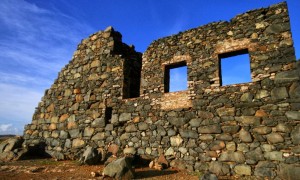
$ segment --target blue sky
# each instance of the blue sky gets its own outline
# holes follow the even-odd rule
[[[128,44],[132,44],[142,53],[153,40],[212,22],[223,20],[228,20],[238,14],[254,9],[281,2],[280,0],[232,0],[228,1],[220,0],[205,1],[197,0],[87,0],[0,0],[0,7],[0,129],[0,134],[14,133],[22,134],[24,125],[30,123],[32,115],[45,90],[50,87],[61,68],[70,61],[78,43],[89,35],[99,30],[103,30],[110,25],[123,34],[123,41]],[[291,19],[292,31],[298,60],[300,57],[300,0],[287,0]]]

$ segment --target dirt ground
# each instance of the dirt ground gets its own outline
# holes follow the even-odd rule
[[[85,165],[80,165],[75,161],[55,161],[52,159],[35,159],[33,160],[22,160],[11,162],[4,163],[0,163],[0,180],[36,180],[47,179],[56,180],[91,179],[104,179],[101,177],[92,177],[91,172],[96,172],[101,173],[104,167],[103,165],[95,165],[91,166]],[[189,173],[186,171],[179,171],[175,169],[167,169],[160,171],[155,170],[147,167],[141,168],[135,168],[135,179],[152,179],[165,180],[182,179],[195,180],[200,178],[195,174]],[[105,179],[109,179],[111,178],[103,178]]]

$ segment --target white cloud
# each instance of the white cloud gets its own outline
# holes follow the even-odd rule
[[[12,126],[12,124],[0,124],[0,132],[5,132],[9,130]]]
[[[0,117],[1,127],[10,129],[9,132],[14,132],[22,133],[24,125],[30,123],[35,108],[43,95],[45,89],[50,87],[62,67],[69,62],[76,47],[80,40],[95,31],[88,25],[59,11],[53,6],[50,7],[53,9],[44,9],[32,3],[22,0],[1,0],[0,7],[0,97],[1,101],[0,106]]]

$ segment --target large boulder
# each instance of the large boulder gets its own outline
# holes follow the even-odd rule
[[[22,149],[22,145],[23,141],[24,141],[22,137],[13,137],[15,138],[10,138],[4,141],[0,144],[0,161],[4,161],[4,162],[13,160],[17,160],[23,154],[27,152],[27,149]]]
[[[89,146],[85,148],[85,150],[81,157],[80,156],[79,162],[82,164],[92,165],[96,164],[100,161],[101,157],[101,155],[96,148]]]
[[[134,178],[134,171],[132,168],[132,160],[134,160],[130,157],[125,157],[121,158],[111,162],[104,168],[103,173],[104,176],[108,176],[113,178],[116,179],[128,180]]]

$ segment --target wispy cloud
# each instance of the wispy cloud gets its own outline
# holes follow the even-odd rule
[[[70,60],[75,49],[80,40],[95,30],[86,24],[78,21],[78,20],[61,12],[54,7],[51,9],[44,9],[32,3],[22,0],[1,0],[0,7],[0,97],[1,101],[0,106],[0,120],[3,128],[7,127],[18,128],[21,132],[24,125],[31,122],[31,118],[35,107],[43,94],[45,88],[49,88],[55,78],[62,67]]]

